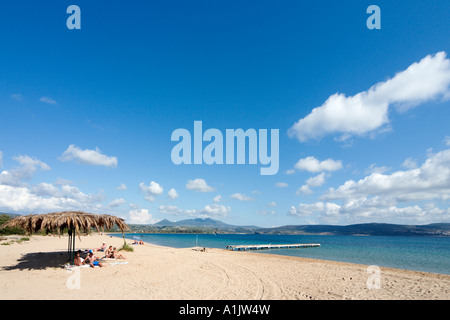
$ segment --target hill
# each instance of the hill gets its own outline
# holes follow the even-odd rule
[[[240,226],[232,225],[216,220],[210,218],[202,219],[199,218],[195,219],[189,219],[173,222],[166,219],[152,225],[131,225],[130,228],[137,232],[155,232],[210,233],[247,233],[270,234],[293,234],[306,235],[310,234],[331,235],[362,235],[395,236],[450,236],[450,223],[437,223],[425,225],[406,225],[379,223],[356,224],[344,226],[334,225],[290,225],[271,228],[266,228],[255,226]]]
[[[198,218],[194,219],[187,219],[175,222],[164,219],[154,224],[148,225],[129,224],[131,232],[138,233],[247,233],[270,234],[287,234],[310,235],[361,235],[384,236],[437,236],[450,237],[450,223],[436,223],[425,225],[407,225],[380,223],[375,223],[355,224],[343,226],[335,225],[289,225],[270,228],[266,228],[255,226],[240,226],[228,224],[221,221],[208,218]],[[3,220],[6,221],[10,218],[14,218],[18,214],[0,213],[0,216],[5,215]]]
[[[128,225],[133,232],[144,232],[167,233],[242,233],[253,233],[261,227],[253,226],[239,226],[227,224],[221,221],[208,218],[204,219],[200,218],[194,219],[187,219],[175,222],[165,219],[151,225]]]
[[[344,226],[326,225],[298,225],[284,226],[273,228],[265,228],[259,231],[259,232],[267,234],[318,234],[341,235],[368,235],[391,236],[450,236],[450,223],[444,223],[424,225],[403,225],[379,223],[368,223],[366,224],[356,224]]]

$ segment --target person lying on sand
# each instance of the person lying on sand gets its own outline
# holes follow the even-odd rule
[[[98,262],[98,257],[94,255],[92,250],[90,250],[88,255],[85,260],[85,263],[88,259],[91,267],[98,266],[103,267],[102,263],[99,260]]]

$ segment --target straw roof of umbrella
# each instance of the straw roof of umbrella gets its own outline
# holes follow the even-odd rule
[[[104,214],[95,214],[78,211],[66,211],[37,215],[32,215],[20,216],[13,219],[4,224],[1,228],[10,227],[22,227],[30,234],[42,230],[49,232],[61,234],[61,231],[65,229],[74,230],[80,238],[80,231],[87,233],[94,227],[98,232],[111,229],[115,224],[123,232],[129,229],[129,228],[122,218]]]

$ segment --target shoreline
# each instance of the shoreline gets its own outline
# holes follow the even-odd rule
[[[365,259],[358,259],[358,257],[347,256],[340,260],[334,256],[328,257],[326,253],[324,257],[316,257],[312,256],[306,257],[302,255],[293,255],[288,252],[287,249],[273,249],[269,250],[247,250],[245,251],[260,254],[264,254],[305,258],[346,263],[350,263],[369,266],[370,265],[376,265],[385,268],[428,273],[446,275],[450,275],[450,269],[447,273],[439,271],[448,271],[444,268],[434,268],[436,270],[428,270],[433,268],[426,268],[426,266],[419,267],[422,265],[415,264],[416,269],[408,269],[408,265],[400,265],[394,262],[389,264],[385,261],[379,265],[371,261],[362,261]],[[175,233],[125,233],[126,239],[131,240],[131,236],[144,236],[143,240],[145,240],[145,234],[156,235],[178,235]],[[224,245],[221,247],[212,245],[214,246],[209,248],[221,249],[226,250]],[[191,236],[196,234],[190,234],[180,233],[179,235]],[[284,250],[283,254],[276,252],[276,250]],[[107,233],[115,236],[122,233]],[[175,248],[186,248],[184,247],[172,247]],[[390,236],[379,236],[382,237],[392,237]],[[426,237],[429,238],[439,238],[437,237]],[[345,235],[344,237],[354,237]],[[241,235],[239,234],[230,234],[233,235]],[[368,236],[371,237],[379,237],[377,236]],[[283,237],[287,235],[279,235]],[[396,238],[399,236],[391,236]],[[316,241],[315,239],[310,241]]]
[[[195,248],[175,248],[150,244],[132,245],[134,252],[120,252],[127,258],[116,262],[128,262],[118,265],[106,260],[104,268],[78,268],[80,289],[70,289],[68,286],[78,272],[64,270],[61,266],[67,261],[67,236],[31,236],[29,241],[0,246],[0,299],[94,299],[126,300],[130,299],[167,300],[314,300],[343,300],[347,299],[368,300],[412,299],[417,300],[433,300],[450,299],[450,275],[380,267],[377,274],[366,265],[344,262],[295,257],[257,252],[236,252],[224,249],[208,248],[204,252]],[[123,244],[123,238],[107,234],[83,236],[76,240],[76,249],[98,248],[102,242],[120,248]]]

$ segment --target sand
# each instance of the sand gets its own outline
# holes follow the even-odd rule
[[[0,246],[0,299],[108,299],[121,300],[132,299],[187,300],[329,300],[355,299],[384,300],[403,299],[426,300],[450,300],[450,276],[386,268],[380,268],[379,277],[367,271],[368,266],[363,265],[249,252],[237,252],[207,248],[205,252],[190,248],[179,249],[148,244],[133,246],[135,252],[122,252],[127,260],[105,261],[105,267],[66,269],[62,267],[67,259],[67,237],[41,236],[32,236],[29,241]],[[77,238],[76,249],[97,248],[104,242],[119,248],[124,243],[122,238],[94,234]],[[125,261],[129,264],[110,264]],[[104,256],[100,251],[97,256]]]

